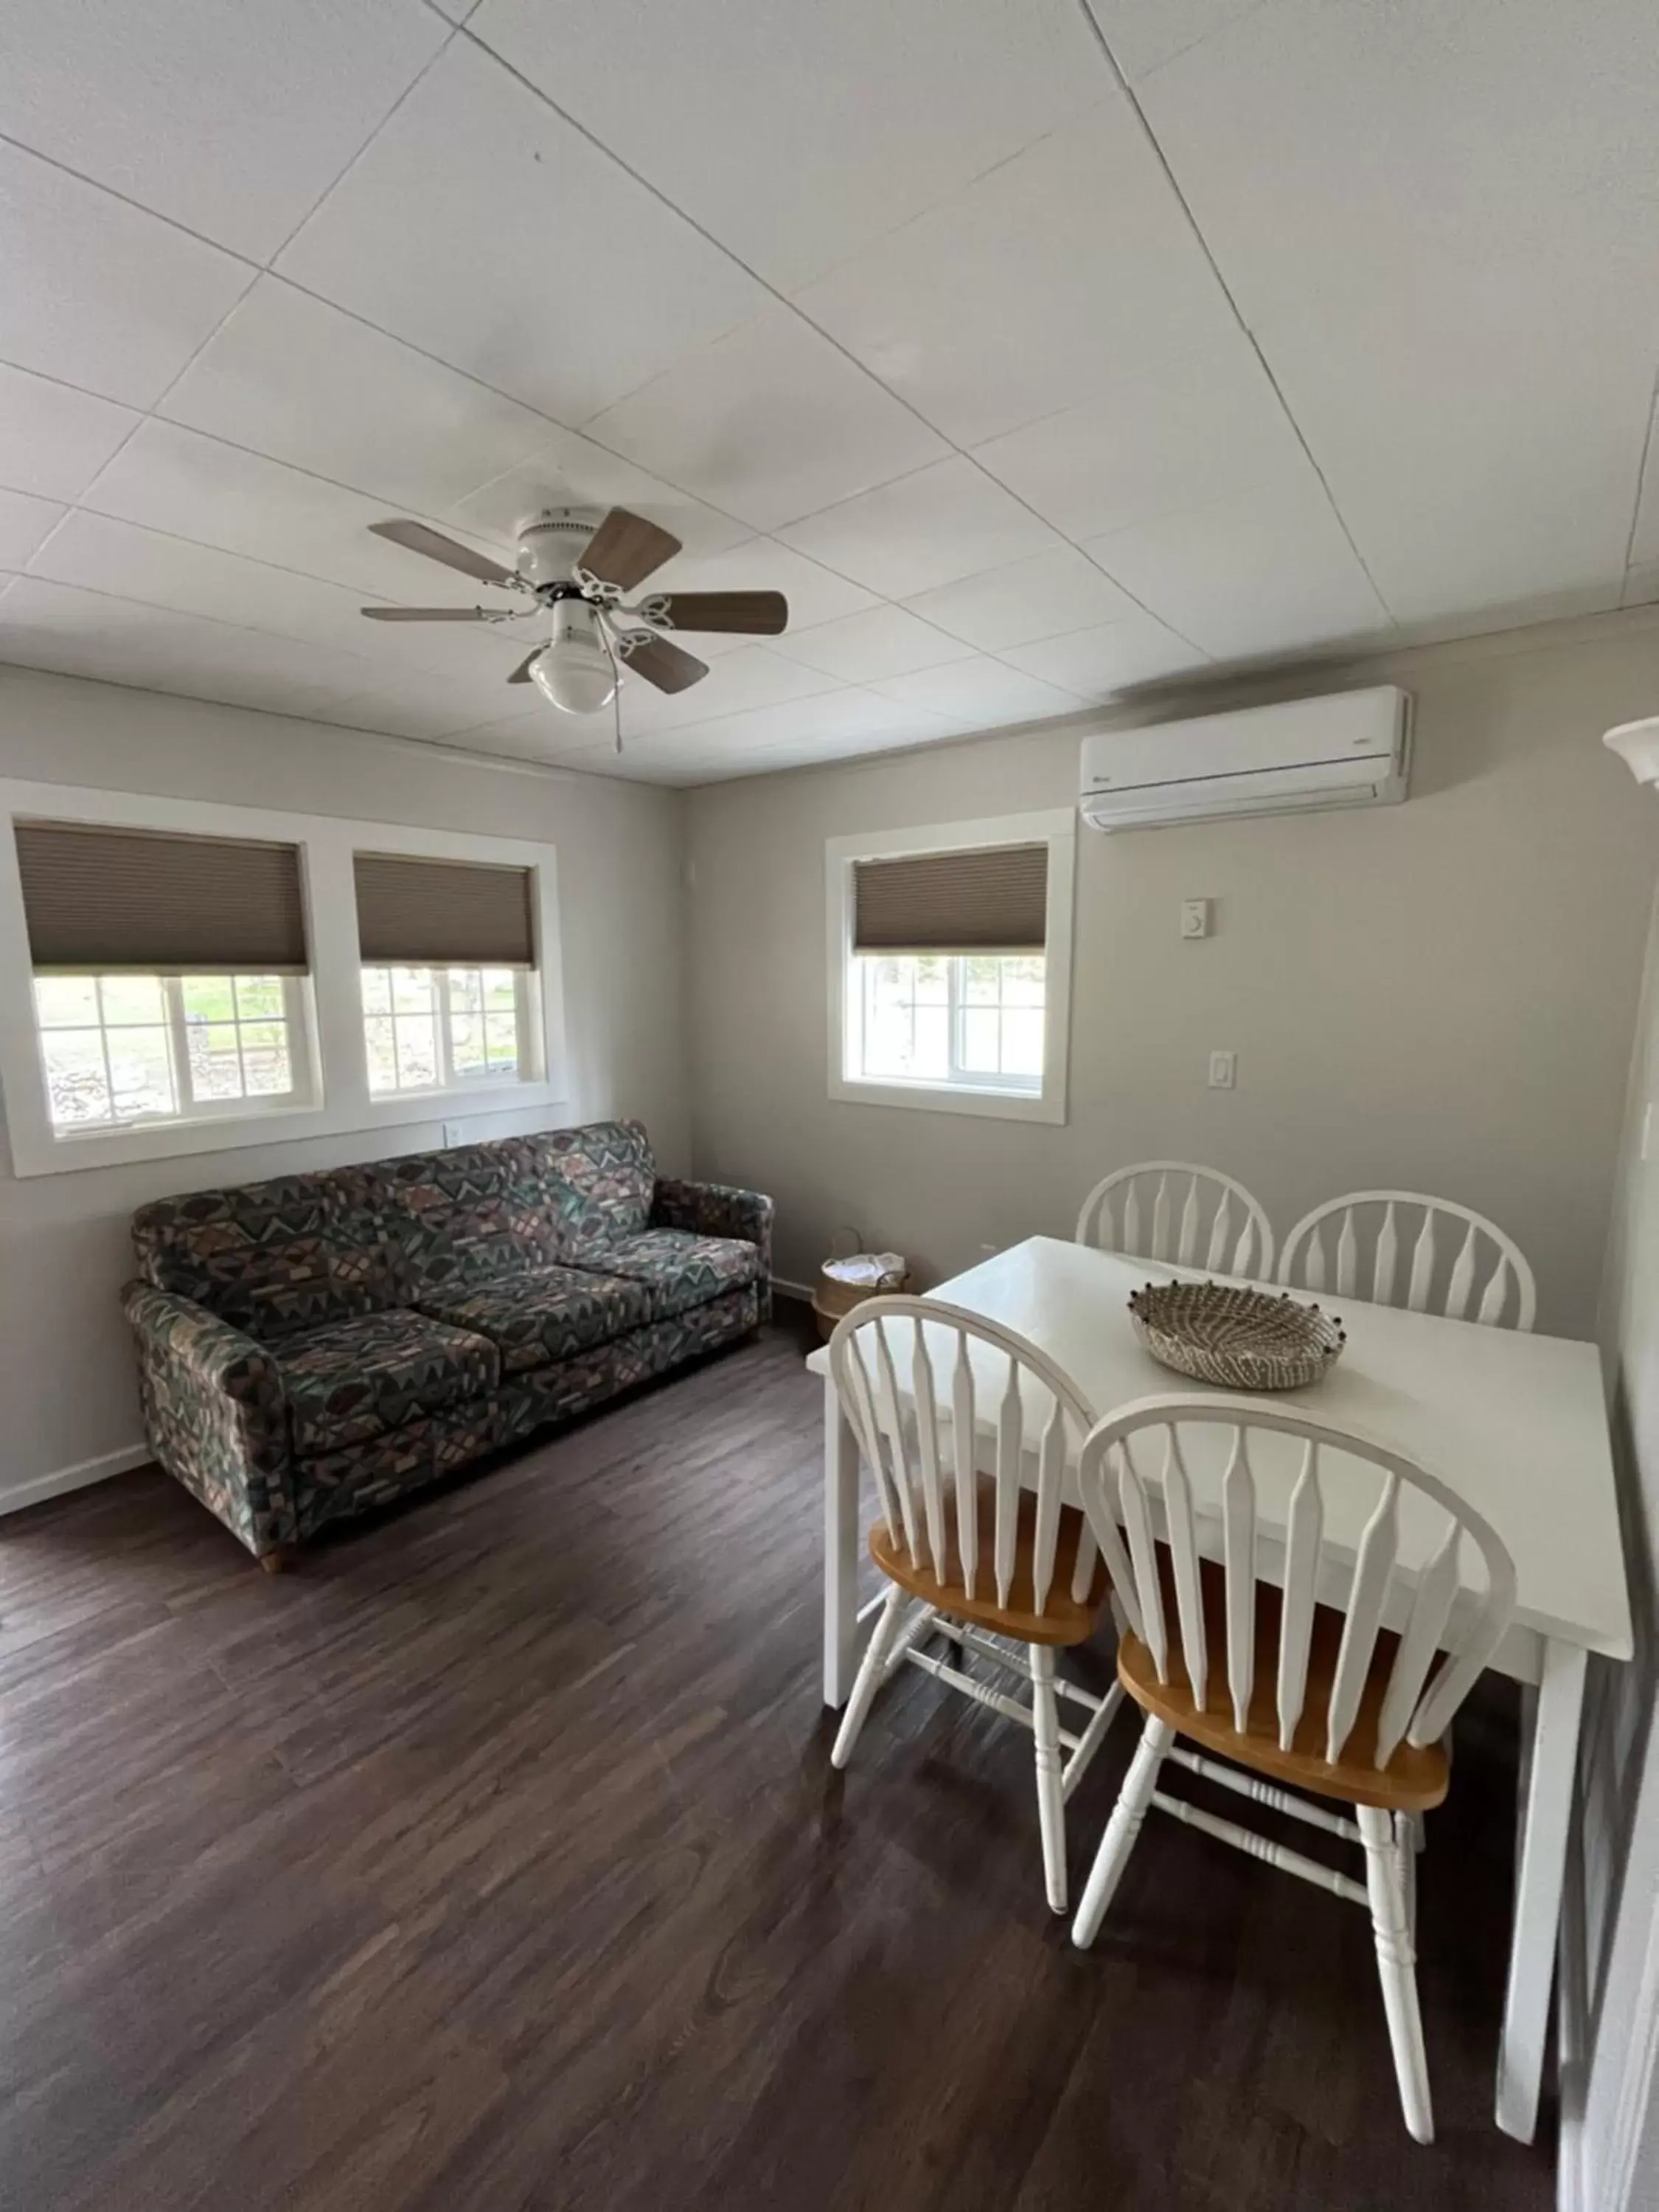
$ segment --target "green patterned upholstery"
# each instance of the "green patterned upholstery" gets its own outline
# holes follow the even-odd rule
[[[772,1201],[736,1187],[657,1180],[648,1135],[637,1121],[611,1121],[161,1200],[135,1215],[132,1237],[140,1278],[123,1297],[137,1344],[146,1431],[155,1456],[258,1553],[303,1539],[326,1523],[373,1509],[471,1460],[751,1331],[769,1313]]]

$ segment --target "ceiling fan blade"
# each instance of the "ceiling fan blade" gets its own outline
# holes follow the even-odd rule
[[[386,622],[434,622],[491,623],[500,621],[501,617],[478,608],[415,608],[377,606],[362,608],[359,611],[366,618]]]
[[[680,541],[654,524],[623,508],[611,508],[581,554],[576,565],[603,582],[613,583],[624,592],[633,588],[682,550]]]
[[[514,580],[511,571],[423,524],[407,520],[395,520],[368,526],[373,533],[483,581],[500,586],[510,585]]]
[[[617,643],[625,666],[641,675],[657,688],[669,694],[682,691],[708,674],[708,665],[657,633],[643,630],[624,632]]]
[[[533,664],[547,648],[545,645],[538,645],[506,679],[510,684],[526,684],[532,681],[530,671]]]
[[[653,595],[649,604],[651,619],[665,621],[676,630],[741,633],[773,635],[785,631],[789,616],[785,595],[774,591],[728,591]]]

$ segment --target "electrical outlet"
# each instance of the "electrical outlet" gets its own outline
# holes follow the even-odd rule
[[[1180,933],[1183,939],[1200,939],[1207,937],[1210,930],[1210,902],[1207,898],[1187,899],[1182,902]]]
[[[1208,1085],[1210,1088],[1228,1089],[1235,1088],[1237,1055],[1232,1050],[1221,1050],[1210,1053],[1208,1065]]]
[[[464,1125],[457,1121],[445,1121],[442,1126],[443,1144],[447,1147],[459,1146],[465,1141]]]

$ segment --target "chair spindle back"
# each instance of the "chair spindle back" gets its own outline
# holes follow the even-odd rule
[[[1275,1243],[1266,1210],[1241,1184],[1215,1170],[1187,1164],[1159,1161],[1134,1164],[1108,1176],[1090,1192],[1079,1213],[1074,1241],[1132,1256],[1206,1268],[1212,1272],[1262,1280],[1271,1280]]]
[[[1357,1192],[1328,1201],[1298,1220],[1285,1239],[1279,1270],[1279,1284],[1486,1323],[1532,1329],[1537,1297],[1532,1270],[1514,1241],[1487,1218],[1452,1201],[1401,1191]],[[1437,1236],[1442,1226],[1447,1233],[1447,1251],[1441,1253]],[[1403,1288],[1399,1274],[1410,1247]],[[1413,1217],[1420,1211],[1423,1218],[1413,1235]],[[1473,1315],[1468,1310],[1478,1286],[1479,1295]],[[1369,1247],[1369,1267],[1362,1248]]]

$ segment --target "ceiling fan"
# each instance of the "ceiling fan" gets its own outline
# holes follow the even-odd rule
[[[534,604],[520,609],[364,607],[362,613],[371,620],[510,623],[541,614],[550,617],[550,635],[506,679],[511,683],[534,682],[553,706],[570,714],[599,712],[617,694],[619,667],[626,666],[665,693],[682,691],[708,674],[707,665],[673,642],[665,632],[678,630],[778,635],[787,624],[787,600],[776,591],[659,592],[627,605],[623,597],[682,550],[680,541],[658,526],[623,508],[604,513],[575,507],[545,511],[520,526],[516,567],[510,570],[421,522],[398,520],[369,525],[372,532],[493,586],[530,597]]]

